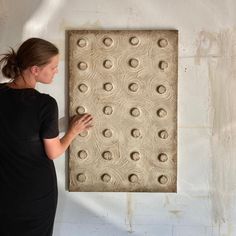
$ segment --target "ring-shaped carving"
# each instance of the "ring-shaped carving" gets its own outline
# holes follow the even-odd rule
[[[83,173],[79,173],[77,176],[77,180],[80,182],[85,182],[86,180],[86,175]]]
[[[82,38],[81,38],[77,41],[77,45],[82,48],[86,47],[87,45],[88,44],[86,39]]]
[[[78,64],[78,68],[83,71],[87,69],[88,68],[88,64],[85,62],[79,62]]]

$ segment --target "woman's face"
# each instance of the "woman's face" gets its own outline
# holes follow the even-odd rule
[[[46,84],[48,84],[52,82],[54,76],[58,71],[59,55],[57,55],[52,57],[49,63],[43,66],[39,67],[39,71],[37,77],[36,76],[36,81],[39,82]]]

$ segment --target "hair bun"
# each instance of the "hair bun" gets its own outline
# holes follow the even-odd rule
[[[20,75],[20,69],[17,60],[17,56],[14,50],[11,48],[9,52],[3,55],[5,56],[0,60],[0,65],[3,64],[2,72],[5,77],[10,78],[15,78]]]
[[[10,64],[18,66],[17,60],[17,56],[14,50],[11,48],[11,50],[8,55],[9,55],[8,58],[8,63],[10,63]]]

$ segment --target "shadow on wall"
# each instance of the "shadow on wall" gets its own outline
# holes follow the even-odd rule
[[[130,228],[129,223],[126,219],[126,210],[121,207],[118,209],[113,209],[118,206],[111,206],[110,203],[109,198],[112,198],[113,194],[108,194],[109,196],[104,197],[104,194],[96,193],[69,193],[59,188],[59,200],[56,220],[54,230],[54,236],[75,235],[92,235],[101,236],[105,235],[116,236],[123,236],[133,234],[131,235],[140,236],[140,234],[133,232],[135,231],[130,232]],[[117,197],[117,201],[122,199],[126,201],[126,193],[118,193],[119,196],[116,195],[115,198]]]
[[[42,0],[37,0],[33,1],[29,4],[28,0],[23,0],[17,4],[14,0],[7,1],[1,0],[0,1],[0,36],[1,34],[0,41],[0,54],[7,52],[11,46],[16,49],[18,48],[22,41],[22,34],[25,23],[28,21],[31,16],[36,10],[40,4]],[[9,80],[4,79],[1,73],[0,74],[0,83],[5,82]]]
[[[39,0],[31,1],[29,5],[29,1],[25,0],[23,0],[18,3],[12,0],[8,1],[6,1],[0,0],[0,16],[1,14],[0,23],[0,35],[1,33],[0,43],[1,53],[5,51],[9,46],[13,47],[17,47],[22,41],[22,36],[24,28],[24,26],[40,5],[42,0]]]
[[[51,19],[64,5],[65,0],[35,0],[33,1],[23,0],[18,3],[13,0],[6,1],[0,0],[0,53],[4,53],[10,48],[8,47],[18,48],[21,43],[25,40],[31,37],[42,37],[45,33],[47,29],[48,24]],[[4,80],[1,74],[0,76],[0,80]]]
[[[47,32],[47,26],[50,21],[55,15],[64,6],[65,0],[41,0],[40,4],[35,11],[31,16],[29,20],[25,23],[23,31],[23,40],[24,40],[30,37],[35,36],[39,37],[45,33]]]

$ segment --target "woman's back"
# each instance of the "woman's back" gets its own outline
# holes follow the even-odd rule
[[[58,71],[59,55],[59,51],[55,45],[43,39],[37,38],[30,38],[21,44],[16,53],[12,48],[8,53],[0,55],[0,68],[4,77],[9,79],[9,83],[0,84],[0,187],[1,191],[0,196],[0,236],[52,236],[57,202],[57,183],[54,165],[52,160],[63,154],[73,140],[79,133],[92,127],[92,116],[89,114],[85,114],[81,117],[76,114],[72,119],[68,130],[60,139],[58,128],[58,108],[55,99],[46,94],[43,94],[34,89],[37,83],[50,84],[53,80],[54,76]]]
[[[58,133],[57,105],[55,100],[48,95],[40,93],[34,89],[14,89],[10,88],[5,84],[1,84],[0,87],[0,148],[0,185],[1,189],[0,200],[0,204],[1,214],[7,215],[12,220],[26,217],[31,218],[40,214],[45,217],[48,215],[54,215],[57,202],[57,188],[55,171],[53,161],[48,158],[44,150],[43,141],[43,137],[56,137]]]

